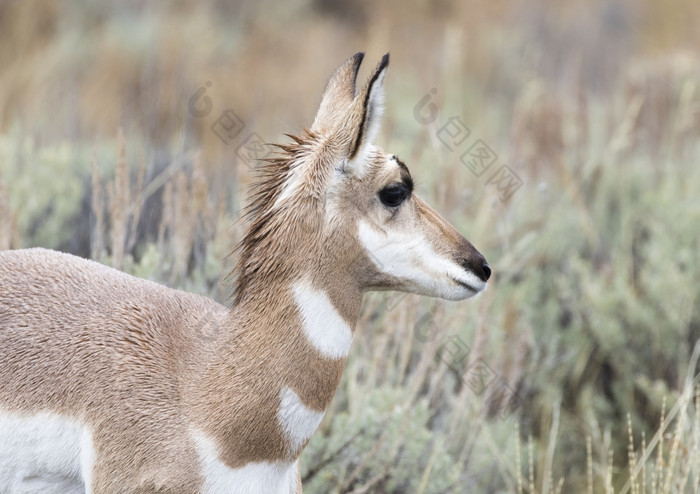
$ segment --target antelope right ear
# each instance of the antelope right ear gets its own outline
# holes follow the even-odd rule
[[[364,57],[364,53],[358,52],[338,67],[329,80],[324,91],[321,103],[311,129],[312,132],[326,131],[335,129],[346,114],[348,109],[355,99],[356,83],[357,75],[362,61]]]
[[[384,81],[389,62],[389,55],[387,52],[383,57],[361,93],[356,96],[346,122],[349,126],[348,130],[351,140],[348,156],[348,162],[356,161],[364,156],[364,152],[374,141],[380,127],[384,106]]]

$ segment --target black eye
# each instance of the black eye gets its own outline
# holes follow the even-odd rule
[[[381,190],[378,195],[380,199],[383,204],[389,207],[396,207],[400,205],[408,196],[409,192],[404,185],[400,184],[396,184],[387,187]]]

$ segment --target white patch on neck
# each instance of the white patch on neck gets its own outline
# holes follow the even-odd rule
[[[435,251],[425,237],[417,232],[406,233],[397,231],[385,232],[378,231],[365,221],[361,219],[358,224],[358,236],[360,241],[378,270],[405,282],[405,288],[415,293],[448,299],[464,299],[465,295],[472,296],[484,289],[487,284],[475,275]],[[455,280],[468,284],[473,290],[458,285]]]
[[[323,418],[324,412],[315,411],[310,409],[303,403],[298,395],[291,388],[284,386],[281,391],[280,402],[280,407],[278,413],[278,419],[289,441],[292,454],[296,455],[301,449],[306,442],[317,429]]]
[[[94,455],[91,437],[89,431],[80,421],[51,413],[41,413],[31,416],[22,416],[0,411],[0,493],[58,492],[67,494],[92,492],[90,484]]]
[[[352,340],[352,329],[337,311],[325,292],[311,288],[308,283],[302,281],[295,283],[292,287],[295,302],[302,318],[302,325],[304,333],[313,347],[325,357],[336,359],[347,357]]]
[[[261,493],[278,494],[295,494],[297,485],[297,467],[296,462],[251,462],[240,468],[230,468],[219,459],[217,446],[213,440],[198,430],[192,430],[191,435],[195,443],[201,464],[204,483],[203,494],[257,494]]]

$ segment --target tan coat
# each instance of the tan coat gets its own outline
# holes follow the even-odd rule
[[[484,290],[490,271],[483,257],[449,224],[412,193],[412,180],[404,163],[373,145],[383,100],[383,83],[389,58],[387,54],[358,95],[354,85],[363,54],[357,54],[340,67],[330,79],[313,126],[263,167],[251,207],[251,226],[239,250],[235,299],[231,308],[197,295],[174,290],[74,256],[42,249],[0,252],[0,443],[0,494],[26,488],[102,493],[301,492],[297,460],[332,399],[339,382],[365,290],[396,289],[452,299],[463,299]]]

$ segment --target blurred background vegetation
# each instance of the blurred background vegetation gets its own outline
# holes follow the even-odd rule
[[[303,457],[305,492],[455,493],[472,492],[697,492],[700,479],[700,414],[695,413],[696,342],[700,336],[700,52],[700,3],[695,0],[597,0],[562,2],[535,0],[342,1],[338,0],[118,2],[1,1],[0,6],[0,248],[43,246],[94,258],[141,276],[227,301],[232,258],[226,257],[245,229],[239,215],[254,168],[243,142],[282,142],[311,123],[328,75],[343,59],[365,50],[369,67],[390,50],[386,119],[381,144],[409,164],[421,194],[485,254],[495,273],[488,291],[475,300],[457,304],[394,294],[368,294],[361,323],[338,395]],[[496,155],[495,164],[479,177],[463,162],[463,153],[480,138]],[[472,132],[451,151],[440,139],[450,118],[457,117]],[[222,140],[212,128],[224,114],[239,119],[235,132]],[[505,193],[491,173],[505,164],[515,185]]]

